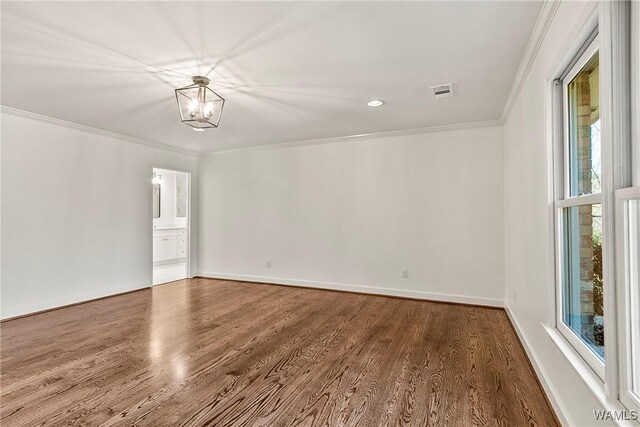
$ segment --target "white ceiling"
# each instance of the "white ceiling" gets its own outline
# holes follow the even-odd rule
[[[542,3],[538,2],[497,2],[16,2],[2,2],[2,105],[195,151],[215,151],[259,145],[499,119]],[[226,101],[219,128],[199,133],[180,123],[173,89],[190,84],[190,75],[209,75],[213,87]],[[455,83],[456,97],[435,101],[428,86],[450,82]],[[367,100],[382,99],[387,103],[379,108],[367,107]]]

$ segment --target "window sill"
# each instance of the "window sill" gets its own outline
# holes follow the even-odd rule
[[[570,364],[602,406],[602,408],[593,408],[593,410],[602,409],[609,411],[628,411],[619,400],[608,397],[605,392],[605,386],[603,382],[587,363],[569,343],[563,335],[558,330],[543,323],[543,327],[551,339]],[[638,427],[639,423],[632,421],[623,421],[615,421],[618,426]]]

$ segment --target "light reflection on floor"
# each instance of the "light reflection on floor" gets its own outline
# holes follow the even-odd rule
[[[169,366],[168,377],[164,377],[163,381],[180,381],[184,379],[187,371],[189,344],[187,338],[190,333],[190,325],[186,322],[177,322],[173,319],[187,319],[190,308],[190,295],[188,286],[160,286],[152,289],[152,299],[151,318],[149,324],[150,329],[148,353],[152,366],[165,370]],[[170,294],[169,299],[166,294]]]
[[[186,270],[186,261],[175,263],[159,266],[154,266],[153,271],[153,284],[155,285],[169,282],[186,278],[187,277]]]

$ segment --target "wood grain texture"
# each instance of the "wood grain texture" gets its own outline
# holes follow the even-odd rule
[[[1,426],[81,425],[216,426],[550,426],[558,424],[503,310],[385,297],[207,279],[192,279],[1,323]]]

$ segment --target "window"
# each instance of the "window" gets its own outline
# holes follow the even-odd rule
[[[556,207],[558,215],[556,239],[559,257],[558,313],[557,326],[566,338],[597,373],[604,379],[605,343],[604,290],[607,285],[603,279],[603,251],[602,247],[603,231],[602,214],[603,210],[600,131],[600,90],[598,45],[596,38],[583,52],[560,83],[562,88],[563,126],[562,184],[556,199]]]
[[[598,2],[598,11],[585,25],[576,42],[584,41],[571,57],[563,58],[559,64],[551,93],[552,152],[553,218],[556,311],[552,320],[556,328],[552,337],[605,407],[614,411],[623,407],[632,411],[640,411],[640,156],[640,131],[637,110],[640,97],[640,44],[637,35],[640,30],[640,9],[635,2]]]

